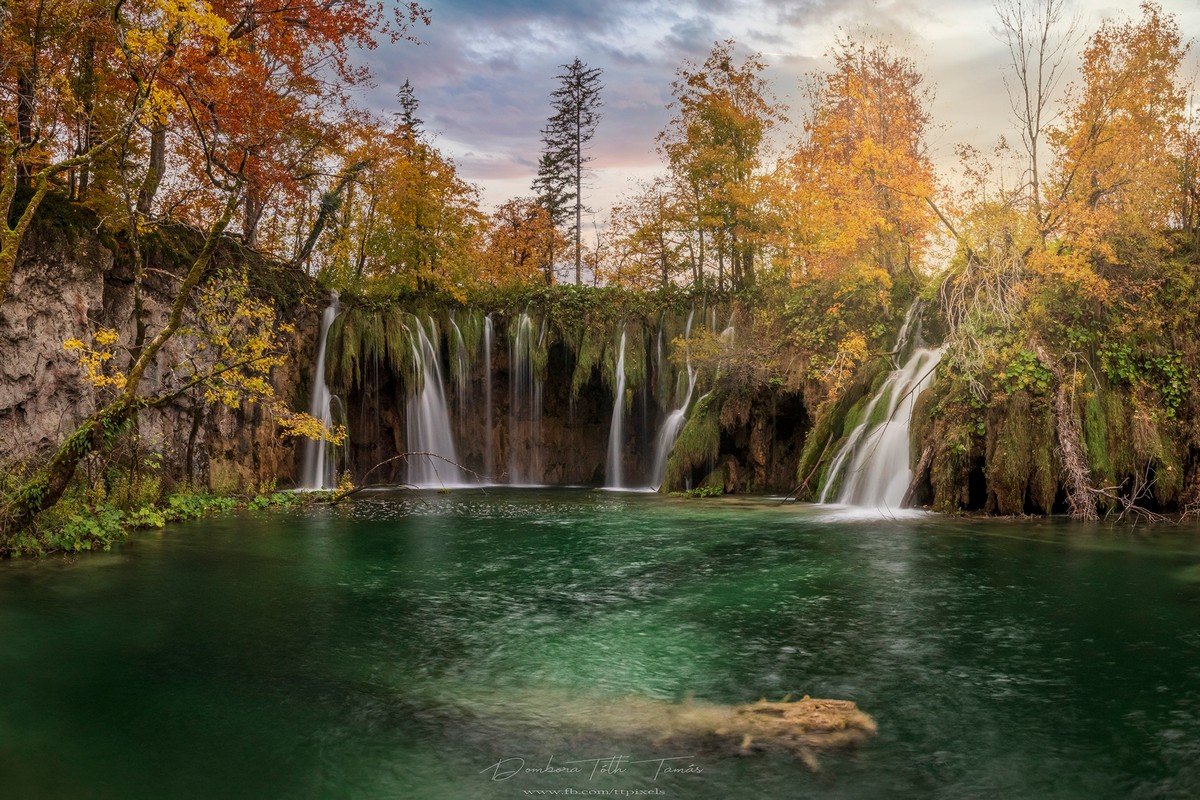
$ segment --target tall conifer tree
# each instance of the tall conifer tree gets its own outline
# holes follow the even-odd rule
[[[581,243],[583,204],[583,181],[587,164],[591,157],[588,152],[599,119],[600,95],[603,86],[600,82],[601,68],[590,68],[577,57],[570,65],[562,65],[564,72],[558,76],[559,86],[551,95],[552,114],[542,132],[543,150],[533,188],[539,202],[547,211],[556,225],[567,224],[572,209],[574,213],[573,235],[576,284],[581,283],[582,248]]]

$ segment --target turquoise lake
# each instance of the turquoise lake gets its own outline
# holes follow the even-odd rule
[[[672,798],[1194,798],[1200,796],[1200,528],[1084,526],[1060,520],[974,520],[920,514],[895,518],[761,498],[692,500],[598,490],[502,490],[370,494],[338,508],[235,513],[136,535],[113,552],[0,563],[0,796],[7,798],[396,798],[459,800],[544,796],[649,796]],[[607,734],[605,722],[629,698],[737,704],[790,695],[852,699],[879,724],[879,735],[853,751],[821,753],[816,773],[785,752],[738,754],[720,746],[681,747],[647,737]],[[507,771],[569,763],[584,764],[582,773]],[[619,756],[623,772],[607,774],[595,764]],[[691,770],[665,773],[655,767],[666,758]]]

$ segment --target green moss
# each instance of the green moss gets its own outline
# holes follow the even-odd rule
[[[934,510],[945,513],[954,513],[968,507],[970,502],[969,485],[970,474],[975,460],[971,430],[966,424],[960,421],[940,419],[934,427],[933,438],[935,447],[931,463],[930,474],[933,497],[932,506]]]
[[[865,411],[871,400],[869,396],[864,395],[847,411],[844,417],[841,421],[840,430],[840,438],[845,438],[856,428],[861,424]]]
[[[1156,502],[1163,506],[1169,506],[1179,502],[1182,498],[1185,472],[1181,452],[1181,447],[1174,439],[1169,439],[1164,442],[1164,447],[1160,460],[1154,467],[1153,473],[1154,483],[1153,491]]]
[[[881,385],[890,371],[890,361],[885,358],[877,358],[867,363],[859,370],[843,395],[834,402],[824,404],[818,412],[813,428],[806,436],[797,469],[797,482],[803,485],[807,479],[808,492],[801,490],[800,499],[808,499],[817,495],[826,478],[827,463],[820,469],[820,480],[815,482],[809,477],[816,473],[822,458],[831,458],[847,435],[861,422],[872,388]]]
[[[805,439],[797,469],[796,481],[801,487],[796,499],[808,500],[814,497],[824,475],[814,483],[810,478],[821,459],[832,445],[833,437],[834,415],[830,413],[819,415],[812,430],[809,431]]]
[[[701,481],[695,492],[701,496],[713,496],[723,494],[729,475],[728,464],[722,463],[706,475]]]
[[[384,324],[384,337],[386,364],[393,373],[401,376],[406,382],[415,381],[417,369],[413,354],[413,345],[408,323],[409,315],[399,308],[392,308],[383,312]]]
[[[1029,482],[1029,497],[1036,509],[1045,514],[1051,513],[1058,490],[1061,471],[1061,463],[1058,456],[1056,423],[1049,403],[1035,404],[1035,414],[1029,422],[1032,432],[1031,455],[1031,472]]]
[[[890,421],[888,413],[891,402],[892,395],[898,388],[894,382],[886,387],[872,409],[870,417],[866,420],[869,425],[876,426]]]
[[[938,402],[940,384],[936,384],[917,396],[914,403],[910,424],[910,452],[915,455],[921,453],[927,443],[932,443],[931,433],[935,418],[935,412]]]
[[[987,477],[989,491],[995,503],[995,510],[1002,514],[1020,514],[1024,513],[1031,469],[1032,430],[1029,422],[1032,411],[1032,399],[1028,391],[1018,390],[1011,395],[990,421],[987,452]]]
[[[1108,444],[1108,423],[1106,418],[1105,407],[1101,397],[1101,389],[1089,380],[1085,384],[1086,397],[1081,414],[1084,441],[1090,470],[1094,478],[1102,481],[1107,485],[1113,482],[1113,473]]]
[[[330,326],[326,354],[326,379],[336,394],[346,394],[354,387],[363,385],[367,364],[374,364],[387,369],[403,378],[407,386],[419,379],[413,356],[413,343],[409,327],[415,322],[415,317],[399,307],[382,310],[358,307],[351,307],[342,312]]]
[[[572,377],[571,388],[572,395],[576,397],[580,395],[582,388],[590,383],[593,373],[599,366],[603,356],[606,338],[605,331],[598,326],[590,325],[587,320],[583,320],[582,329],[579,333],[575,350],[575,364]]]

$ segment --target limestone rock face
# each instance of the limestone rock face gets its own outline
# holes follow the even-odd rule
[[[63,342],[72,337],[87,341],[99,327],[118,329],[123,346],[135,338],[133,275],[128,260],[86,226],[64,227],[42,224],[31,229],[23,245],[7,296],[0,308],[0,465],[36,461],[49,455],[98,404],[97,392],[84,379],[73,354],[63,349]],[[296,470],[295,444],[280,439],[265,409],[252,406],[234,410],[204,403],[202,397],[185,394],[164,408],[141,412],[138,422],[138,450],[161,454],[166,478],[230,490],[278,478],[281,484],[291,483]],[[279,397],[304,409],[308,391],[301,388],[301,372],[311,360],[318,316],[313,310],[301,308],[278,312],[298,327],[291,343],[293,357],[272,376]],[[147,256],[143,300],[143,316],[151,335],[165,322],[187,258],[156,253]],[[188,355],[186,337],[172,339],[142,385],[147,393],[171,383],[170,367]]]
[[[94,240],[78,241],[74,247],[68,239],[50,236],[40,229],[32,231],[21,253],[5,302],[0,307],[0,460],[26,457],[55,448],[94,407],[92,392],[81,379],[79,367],[61,345],[67,338],[84,336],[90,321],[104,318],[105,275],[113,269],[113,254]]]

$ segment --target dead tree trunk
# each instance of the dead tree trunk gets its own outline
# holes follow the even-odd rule
[[[1050,357],[1039,343],[1034,343],[1034,351],[1038,358],[1054,375],[1058,385],[1054,401],[1054,412],[1057,436],[1062,462],[1062,477],[1071,515],[1074,519],[1086,521],[1096,520],[1098,516],[1090,482],[1090,471],[1082,443],[1081,425],[1075,412],[1067,379],[1060,365]]]

